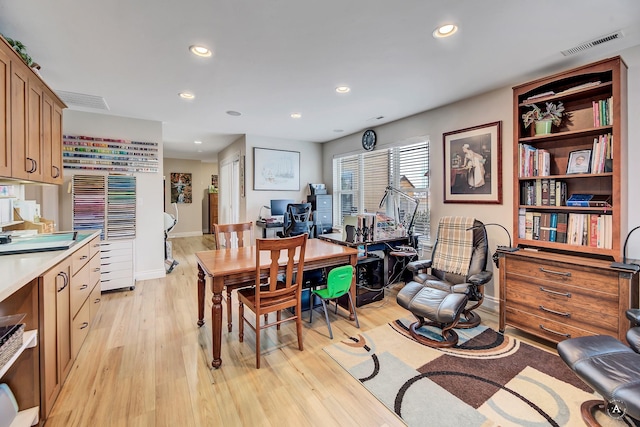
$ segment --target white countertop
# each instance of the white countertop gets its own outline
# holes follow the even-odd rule
[[[85,231],[78,234],[89,235],[67,250],[8,255],[4,255],[0,256],[0,301],[4,300],[34,279],[40,276],[73,253],[87,244],[95,237],[100,235],[100,231]]]

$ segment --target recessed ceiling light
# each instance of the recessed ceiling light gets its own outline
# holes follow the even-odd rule
[[[337,133],[341,133],[345,131],[342,129],[334,129],[333,132]]]
[[[184,99],[194,99],[195,97],[196,96],[192,93],[188,92],[182,92],[178,94],[180,95],[179,96]]]
[[[346,86],[339,86],[335,88],[336,92],[342,94],[350,92],[350,87]]]
[[[435,29],[433,33],[433,37],[438,38],[442,38],[450,36],[457,32],[458,27],[456,25],[452,24],[445,24]]]
[[[291,113],[290,117],[296,119],[300,118],[302,117],[301,113]]]
[[[227,112],[226,110],[226,114],[230,115],[231,116],[240,116],[241,114],[240,112],[232,110],[228,110]]]
[[[193,142],[196,144],[202,144],[202,141],[197,140]]]
[[[212,56],[212,54],[211,50],[203,46],[199,45],[193,45],[189,47],[189,50],[194,54],[201,57],[208,57]]]

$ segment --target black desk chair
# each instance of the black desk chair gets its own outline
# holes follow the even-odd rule
[[[283,232],[276,234],[280,237],[294,237],[305,233],[311,236],[311,229],[314,224],[310,220],[312,203],[299,203],[297,204],[288,204],[284,215],[283,228]],[[325,282],[325,277],[323,268],[318,270],[308,271],[303,273],[303,287],[310,287],[314,288]]]
[[[281,237],[292,237],[306,233],[310,235],[311,233],[312,222],[310,221],[311,211],[311,203],[300,203],[298,204],[288,204],[284,215],[283,226],[283,232],[278,234]]]

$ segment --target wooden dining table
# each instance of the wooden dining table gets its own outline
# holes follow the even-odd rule
[[[222,320],[222,293],[226,285],[255,282],[256,274],[256,246],[246,246],[244,247],[196,252],[195,256],[198,266],[197,280],[198,294],[198,326],[204,325],[204,307],[206,287],[206,276],[210,277],[213,296],[211,313],[212,319],[212,351],[213,355],[212,366],[216,369],[222,365],[221,352]],[[355,267],[350,290],[353,302],[355,299],[355,268],[357,261],[357,249],[339,245],[316,239],[308,239],[306,246],[304,265],[304,271],[350,264]],[[261,276],[266,279],[270,260],[265,258],[264,264],[260,266]],[[287,260],[287,254],[283,251],[281,259],[283,270]],[[355,314],[350,313],[351,321]]]

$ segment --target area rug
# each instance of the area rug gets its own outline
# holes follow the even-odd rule
[[[436,349],[420,344],[409,335],[408,328],[410,321],[402,319],[323,348],[328,354],[384,404],[410,426],[584,426],[580,413],[581,402],[596,398],[592,390],[581,382],[556,354],[535,347],[510,336],[501,334],[482,325],[472,329],[458,331],[460,338],[458,345],[450,349]],[[602,425],[627,425],[606,418]],[[427,327],[419,330],[426,335],[434,335]]]

